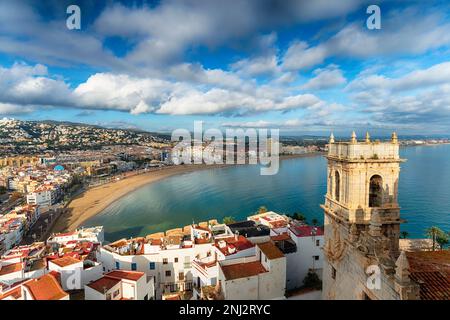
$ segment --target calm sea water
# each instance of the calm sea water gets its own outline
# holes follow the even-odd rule
[[[140,236],[214,218],[220,221],[226,216],[232,216],[238,219],[244,218],[262,206],[279,213],[302,212],[310,222],[313,217],[323,222],[323,213],[319,206],[323,202],[326,189],[326,160],[321,156],[285,160],[281,161],[279,173],[273,176],[259,176],[259,166],[239,166],[222,169],[214,169],[189,173],[168,178],[159,182],[145,186],[115,202],[101,213],[86,222],[86,226],[101,225],[105,226],[105,239],[110,241],[124,237]],[[402,164],[399,188],[399,201],[402,208],[402,218],[409,221],[401,227],[414,238],[423,237],[425,228],[434,225],[450,231],[450,145],[432,146],[409,147],[401,149],[401,156],[409,160]]]

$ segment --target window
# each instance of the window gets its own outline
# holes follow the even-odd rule
[[[120,264],[117,260],[115,264],[116,268],[116,269],[120,269]]]
[[[316,246],[320,246],[320,240],[316,240]]]
[[[314,255],[314,260],[318,261],[320,257],[317,255],[315,257]]]
[[[179,275],[179,281],[184,281],[185,277],[184,273],[182,272],[180,272]]]
[[[380,207],[382,204],[382,191],[383,182],[381,176],[377,175],[373,175],[370,180],[369,191],[369,207]]]
[[[151,270],[155,270],[155,262],[150,262],[149,265],[149,269]]]
[[[332,279],[336,279],[336,269],[333,267],[331,267],[331,275]]]
[[[184,261],[184,268],[187,269],[191,268],[190,256],[185,256]]]
[[[340,176],[338,171],[335,171],[335,199],[336,201],[340,201]]]
[[[131,263],[131,269],[132,271],[136,271],[137,269],[137,264],[135,263]]]
[[[167,258],[163,258],[163,264],[168,264],[168,259]]]
[[[109,293],[107,294],[106,295],[106,300],[111,300],[111,294]]]
[[[178,261],[178,257],[176,257],[175,259],[174,257],[174,262],[177,263]]]
[[[169,270],[165,271],[165,275],[166,277],[170,277],[171,276],[171,272],[172,271]]]
[[[117,290],[113,293],[113,298],[116,298],[119,294],[120,293],[119,289]]]

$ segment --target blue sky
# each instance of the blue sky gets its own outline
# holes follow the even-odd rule
[[[360,1],[356,0],[280,1],[269,0],[249,1],[199,1],[189,0],[167,1],[14,1],[0,0],[0,116],[34,120],[50,119],[168,132],[176,128],[192,128],[194,119],[204,121],[205,127],[230,128],[266,127],[280,129],[283,134],[349,134],[354,128],[361,136],[367,129],[375,135],[387,134],[394,130],[402,134],[450,134],[450,5],[445,1]],[[67,30],[66,25],[66,7],[75,3],[81,8],[81,30]],[[376,3],[381,9],[381,30],[370,30],[366,27],[367,7]]]

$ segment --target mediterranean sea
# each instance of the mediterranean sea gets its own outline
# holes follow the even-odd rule
[[[233,216],[236,220],[244,219],[262,206],[279,213],[288,213],[301,212],[309,222],[314,218],[323,221],[323,212],[319,206],[323,202],[326,191],[326,158],[317,156],[287,159],[280,162],[280,169],[277,175],[261,177],[259,165],[236,166],[219,169],[203,170],[170,177],[161,181],[147,185],[119,199],[99,214],[85,222],[84,226],[104,225],[105,229],[105,240],[112,241],[125,237],[144,236],[148,234],[216,218],[220,223],[225,216]],[[446,231],[450,231],[450,145],[441,145],[406,147],[400,149],[401,157],[408,161],[401,164],[399,187],[399,201],[401,208],[401,217],[408,221],[402,225],[402,230],[407,231],[410,238],[424,238],[425,229],[431,226],[437,226]]]

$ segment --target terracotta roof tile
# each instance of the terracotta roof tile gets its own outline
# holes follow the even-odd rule
[[[274,243],[270,242],[264,242],[266,243],[261,243],[257,244],[257,245],[267,258],[271,260],[281,258],[285,257],[284,256],[284,254],[276,247]]]
[[[105,276],[101,278],[88,284],[87,286],[101,293],[103,293],[108,290],[109,290],[122,281],[118,279]]]
[[[23,269],[23,266],[21,262],[19,262],[15,263],[6,265],[3,265],[0,270],[0,276],[20,271]]]
[[[4,294],[0,294],[0,300],[7,299],[5,298],[11,297],[17,300],[21,298],[21,288],[22,287],[18,286],[14,288],[13,289],[6,292]]]
[[[106,276],[113,278],[120,279],[124,279],[128,280],[135,281],[139,280],[141,277],[145,275],[145,273],[143,272],[135,271],[119,270],[115,270],[110,272],[105,275]]]
[[[441,250],[439,251],[429,251],[407,252],[406,253],[410,267],[410,278],[420,286],[420,298],[423,300],[450,300],[450,251],[446,250]]]
[[[221,268],[224,274],[226,280],[230,280],[255,276],[261,273],[267,272],[267,271],[258,260],[253,262],[243,263],[239,263],[231,265],[224,265],[226,266],[221,265]]]
[[[52,260],[50,261],[53,263],[61,267],[64,267],[81,262],[81,260],[75,258],[69,255],[66,256]]]
[[[61,287],[56,279],[50,274],[46,274],[36,279],[32,279],[22,284],[28,289],[35,300],[59,300],[69,295],[61,288]]]

